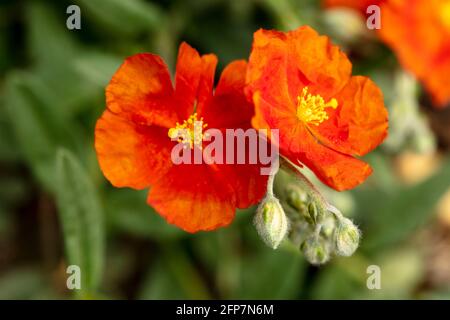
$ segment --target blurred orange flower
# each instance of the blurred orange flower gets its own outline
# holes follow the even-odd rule
[[[447,80],[450,73],[450,0],[364,0],[360,1],[354,0],[324,0],[325,7],[345,7],[352,8],[364,14],[368,5],[376,4],[381,6],[381,28],[378,32],[380,39],[394,51],[403,67],[413,73],[423,84],[432,97],[436,105],[442,107],[450,102],[450,81]]]
[[[382,92],[370,79],[360,76],[351,76],[352,65],[346,56],[337,46],[331,45],[327,37],[318,35],[311,27],[305,26],[286,33],[276,31],[260,30],[255,33],[247,74],[247,94],[253,99],[255,106],[255,115],[251,122],[255,128],[279,128],[279,153],[295,163],[302,163],[311,169],[322,182],[337,190],[350,189],[363,182],[372,171],[369,165],[353,156],[363,156],[380,144],[387,135],[387,112],[384,106]]]
[[[97,122],[95,132],[95,147],[101,169],[107,179],[116,187],[130,187],[136,189],[151,187],[148,197],[148,203],[152,206],[169,222],[189,232],[195,232],[201,230],[211,230],[227,225],[233,220],[236,208],[244,208],[256,203],[261,199],[266,190],[266,177],[260,175],[260,166],[247,164],[243,165],[189,164],[174,165],[171,160],[171,150],[178,143],[171,140],[174,132],[181,128],[189,130],[189,134],[193,134],[192,122],[196,120],[203,123],[203,127],[222,129],[227,128],[250,128],[254,112],[253,107],[245,98],[244,89],[247,63],[243,61],[232,62],[224,70],[213,94],[213,86],[217,57],[211,54],[200,56],[197,51],[183,42],[179,49],[174,86],[173,88],[167,66],[159,56],[151,54],[138,54],[126,59],[113,77],[106,90],[107,108]],[[195,140],[191,148],[202,148],[205,143],[201,134],[200,141]]]
[[[352,8],[356,10],[365,15],[366,13],[367,8],[371,5],[381,5],[379,4],[385,0],[324,0],[323,2],[324,6],[328,8],[337,7],[341,7]]]
[[[402,65],[416,75],[433,97],[436,106],[443,106],[450,101],[450,83],[449,79],[450,69],[450,0],[390,0],[384,2],[381,8],[381,27],[379,34],[381,39],[394,50]]]

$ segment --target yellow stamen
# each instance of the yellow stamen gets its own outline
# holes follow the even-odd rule
[[[325,103],[324,99],[319,95],[312,95],[308,93],[308,87],[304,87],[302,91],[302,95],[297,97],[297,118],[305,123],[314,125],[318,126],[324,121],[328,119],[329,117],[325,109],[329,107],[335,109],[338,107],[338,103],[336,99],[332,98],[329,102]]]
[[[203,118],[197,119],[197,113],[193,113],[187,120],[184,120],[183,124],[176,123],[176,127],[168,129],[168,134],[169,138],[173,139],[177,139],[178,142],[183,143],[190,146],[191,150],[194,146],[198,146],[201,150],[202,146],[202,142],[206,136],[206,134],[203,134],[203,129],[209,125],[203,123]]]

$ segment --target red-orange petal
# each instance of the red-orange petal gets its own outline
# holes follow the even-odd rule
[[[209,54],[201,56],[202,62],[202,70],[199,84],[199,88],[197,98],[197,107],[196,111],[199,116],[203,116],[203,112],[206,106],[210,104],[212,97],[213,99],[214,84],[214,80],[215,72],[218,60],[214,54]]]
[[[366,15],[367,11],[367,8],[372,5],[380,5],[384,0],[324,0],[323,5],[328,8],[351,8],[356,10],[361,13],[361,14]]]
[[[381,8],[381,28],[378,33],[380,37],[396,54],[403,67],[413,73],[424,85],[433,98],[438,107],[442,107],[450,101],[450,83],[447,78],[450,71],[450,24],[449,19],[450,5],[448,0],[397,0],[395,1],[385,1]]]
[[[107,179],[116,187],[129,187],[137,189],[142,189],[147,187],[161,178],[171,165],[170,156],[171,141],[167,138],[167,129],[155,126],[140,125],[106,110],[97,122],[95,130],[95,147],[101,170]]]
[[[200,81],[203,71],[204,63],[198,52],[185,42],[182,42],[179,48],[176,68],[175,81],[175,90],[179,113],[182,120],[186,119],[193,113],[195,101],[196,100]]]
[[[184,165],[173,166],[165,176],[156,184],[151,189],[148,196],[148,203],[162,216],[170,223],[175,225],[188,232],[209,231],[230,224],[235,215],[235,201],[233,192],[227,184],[222,182],[219,175],[215,172],[211,166],[205,165]]]
[[[371,169],[369,165],[351,156],[343,154],[327,147],[318,142],[310,133],[304,124],[296,118],[295,114],[290,117],[285,116],[277,112],[275,108],[269,104],[258,94],[255,94],[255,101],[256,115],[253,120],[253,125],[274,128],[279,128],[279,137],[280,153],[291,161],[296,164],[302,163],[312,170],[321,181],[335,190],[344,190],[351,189],[362,183],[371,174]]]
[[[351,64],[345,54],[336,46],[332,45],[328,37],[320,35],[310,27],[304,26],[286,33],[274,31],[262,30],[255,32],[251,55],[250,56],[247,80],[248,86],[248,93],[252,95],[257,90],[262,92],[268,90],[272,91],[276,90],[285,96],[285,92],[278,89],[280,79],[272,77],[275,73],[287,83],[291,104],[295,104],[297,97],[305,86],[309,87],[311,93],[320,93],[324,98],[328,98],[342,89],[350,78],[351,72]]]
[[[152,54],[144,53],[128,57],[115,73],[106,89],[106,101],[108,109],[112,112],[137,123],[145,124],[149,125],[154,124],[166,127],[173,125],[178,119],[172,99],[173,91],[169,73],[166,65],[160,57]]]
[[[223,137],[225,138],[224,147],[224,154],[227,146],[226,129],[251,129],[251,119],[254,113],[253,105],[246,98],[244,92],[247,63],[243,60],[234,61],[227,65],[223,71],[213,96],[210,96],[209,102],[201,109],[200,114],[208,124],[208,128],[215,128],[222,129]],[[261,166],[259,162],[254,164],[237,164],[237,141],[235,138],[234,149],[235,160],[233,164],[223,164],[217,166],[224,180],[234,189],[238,208],[245,208],[251,205],[258,203],[265,194],[267,182],[267,176],[261,175]],[[241,152],[245,149],[245,155],[249,155],[249,147],[248,140],[245,140],[246,146],[239,146]]]
[[[353,76],[341,92],[334,96],[338,102],[338,107],[336,110],[329,108],[327,111],[329,118],[318,126],[310,125],[309,129],[318,140],[331,148],[346,154],[362,156],[374,149],[382,142],[387,135],[388,121],[388,114],[383,101],[383,96],[381,90],[368,78],[360,76]]]
[[[230,63],[224,68],[213,96],[210,100],[207,106],[200,111],[201,116],[205,118],[209,127],[222,129],[229,128],[238,128],[243,126],[247,128],[254,113],[254,109],[252,103],[247,100],[244,92],[247,62],[243,60],[238,60]]]

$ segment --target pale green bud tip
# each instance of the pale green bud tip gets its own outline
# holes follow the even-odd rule
[[[360,232],[358,228],[354,225],[352,221],[346,218],[338,220],[338,225],[335,231],[335,239],[336,253],[341,256],[351,256],[355,252],[359,245],[360,237]]]
[[[258,208],[254,219],[254,223],[258,233],[264,242],[271,248],[276,249],[282,241],[286,235],[288,230],[288,220],[280,203],[274,196],[267,196],[262,202]]]
[[[308,196],[306,192],[305,192],[299,187],[295,185],[292,184],[287,186],[286,190],[287,198],[287,202],[294,208],[301,210],[303,206],[307,204],[308,200]]]
[[[320,265],[326,263],[330,258],[330,252],[329,247],[324,239],[320,238],[315,235],[312,235],[303,242],[301,246],[302,251],[304,255],[308,262],[314,265]]]

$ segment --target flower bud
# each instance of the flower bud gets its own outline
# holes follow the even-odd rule
[[[338,225],[335,231],[335,241],[336,253],[341,256],[351,256],[355,252],[359,245],[360,233],[359,229],[355,226],[351,220],[346,218],[343,218],[338,220]]]
[[[312,235],[306,239],[301,245],[301,249],[304,255],[308,262],[314,265],[320,265],[326,263],[330,258],[330,253],[329,246],[325,240],[320,237],[316,235]]]
[[[258,233],[264,242],[271,248],[276,249],[286,235],[288,230],[288,220],[282,207],[277,198],[273,196],[267,196],[262,202],[258,208],[254,219],[254,223]]]
[[[287,201],[289,205],[298,210],[302,210],[306,205],[308,202],[308,197],[307,193],[303,191],[300,187],[294,184],[291,184],[286,187]]]

